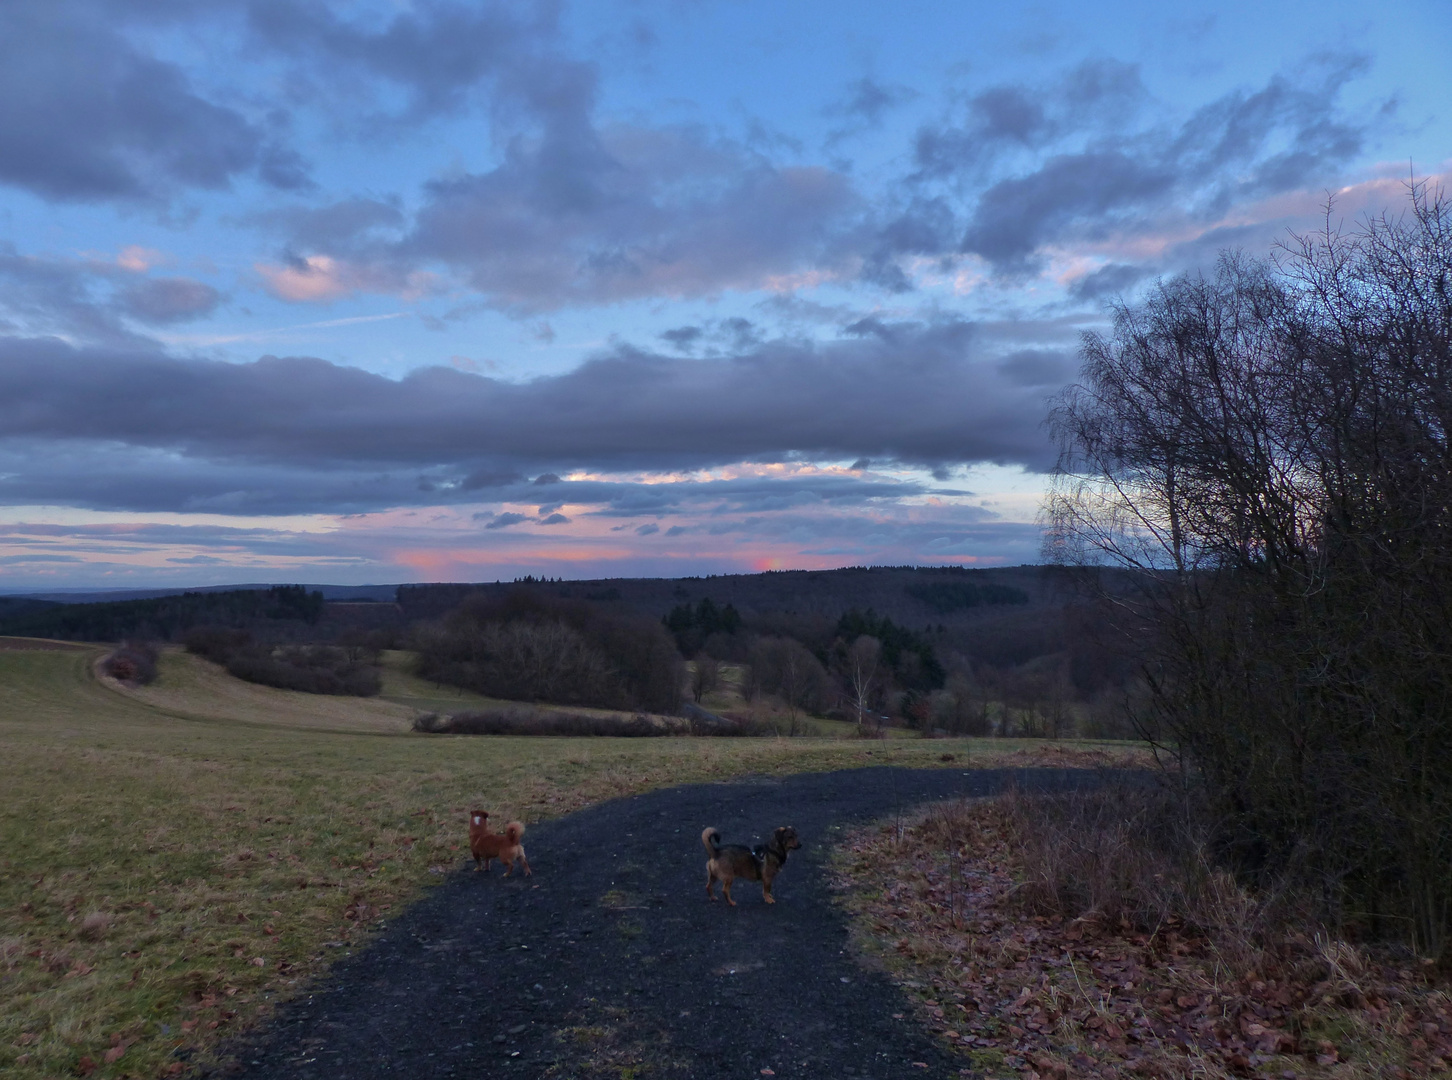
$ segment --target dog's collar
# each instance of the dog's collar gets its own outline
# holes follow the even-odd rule
[[[788,850],[783,843],[779,848],[775,836],[771,841],[761,847],[764,854],[760,857],[760,861],[764,863],[766,854],[775,856],[782,866],[787,860]]]

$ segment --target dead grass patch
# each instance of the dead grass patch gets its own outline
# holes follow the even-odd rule
[[[853,913],[856,941],[867,957],[895,974],[929,1028],[963,1055],[965,1075],[1048,1077],[1242,1077],[1411,1078],[1445,1071],[1452,1056],[1452,995],[1430,966],[1396,954],[1379,954],[1288,923],[1213,870],[1201,882],[1168,880],[1187,860],[1169,857],[1134,819],[1135,800],[1111,796],[1007,797],[935,808],[911,819],[860,830],[842,847],[838,867],[842,900]],[[1097,816],[1101,836],[1088,835]]]

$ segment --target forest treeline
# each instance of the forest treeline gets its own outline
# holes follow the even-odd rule
[[[379,649],[416,648],[427,677],[514,700],[668,711],[683,693],[701,700],[720,685],[723,666],[734,666],[732,680],[755,715],[757,703],[773,699],[788,711],[792,726],[807,715],[899,724],[959,734],[1128,734],[1116,705],[1135,673],[1094,644],[1092,609],[1074,606],[1066,570],[1030,567],[990,571],[943,568],[864,567],[830,571],[585,583],[531,578],[501,585],[401,586],[397,603],[328,602],[297,586],[184,594],[164,598],[63,605],[21,599],[0,608],[0,632],[88,640],[181,642],[244,678],[284,688],[330,693],[377,693]],[[669,687],[663,673],[690,660],[691,677]]]
[[[0,634],[80,641],[119,641],[125,639],[150,639],[170,642],[179,641],[188,631],[199,626],[247,627],[259,623],[286,621],[315,626],[324,611],[323,594],[300,586],[284,585],[261,589],[245,589],[214,592],[190,592],[165,597],[76,604],[25,604],[13,614],[0,607]]]

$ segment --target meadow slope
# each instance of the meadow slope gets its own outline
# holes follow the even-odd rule
[[[250,1024],[364,938],[375,919],[416,899],[460,863],[464,812],[473,805],[534,822],[613,796],[682,783],[869,765],[1013,762],[1023,745],[914,740],[768,739],[596,739],[423,736],[406,730],[417,703],[437,689],[398,680],[377,700],[319,698],[242,684],[182,653],[164,653],[158,682],[131,692],[94,675],[99,648],[17,648],[0,648],[0,756],[7,774],[0,796],[0,1071],[12,1077],[179,1075],[235,1029]]]

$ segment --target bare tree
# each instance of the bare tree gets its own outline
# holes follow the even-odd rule
[[[847,683],[858,728],[864,731],[871,696],[877,687],[882,644],[876,638],[868,635],[861,635],[847,648],[843,673]],[[872,713],[874,729],[880,728],[880,719]]]
[[[693,698],[698,705],[705,696],[717,688],[720,681],[720,666],[717,660],[703,653],[694,661],[691,684]]]
[[[1062,447],[1060,471],[1046,508],[1048,552],[1062,563],[1113,563],[1136,572],[1137,592],[1110,597],[1124,633],[1146,643],[1142,666],[1150,711],[1141,718],[1183,756],[1219,811],[1227,846],[1247,872],[1299,878],[1328,904],[1327,914],[1381,912],[1373,931],[1408,926],[1419,950],[1442,956],[1452,938],[1452,703],[1452,314],[1452,214],[1440,193],[1416,186],[1405,215],[1367,220],[1350,232],[1333,225],[1286,245],[1270,263],[1224,255],[1213,278],[1181,277],[1158,286],[1139,306],[1118,306],[1111,338],[1085,337],[1081,381],[1058,400],[1050,421]]]

